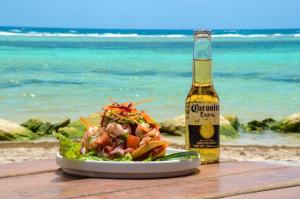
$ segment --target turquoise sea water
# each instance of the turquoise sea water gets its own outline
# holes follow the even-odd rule
[[[191,72],[193,43],[192,30],[108,30],[86,29],[50,29],[34,28],[0,27],[0,117],[19,122],[34,116],[52,121],[56,121],[69,117],[74,119],[98,110],[103,105],[109,103],[109,96],[118,101],[151,99],[155,102],[145,104],[141,107],[155,116],[159,121],[182,114],[184,110],[184,101],[191,84]],[[271,116],[278,119],[294,112],[300,112],[300,30],[295,29],[286,30],[213,30],[213,72],[214,84],[221,100],[221,110],[223,114],[228,113],[236,114],[244,121],[255,119],[260,119]]]

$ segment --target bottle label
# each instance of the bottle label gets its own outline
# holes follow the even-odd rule
[[[219,104],[203,103],[191,103],[189,106],[189,112],[187,124],[188,124],[189,137],[190,147],[193,148],[218,148],[219,146],[220,121]]]

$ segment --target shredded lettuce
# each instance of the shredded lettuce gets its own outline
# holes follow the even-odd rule
[[[83,157],[80,159],[85,160],[90,160],[103,161],[110,160],[104,157],[100,157],[95,151],[91,151],[87,153],[81,156]]]
[[[133,161],[133,159],[131,155],[129,154],[131,153],[127,153],[123,156],[121,156],[117,158],[113,159],[113,161],[117,161],[128,162]]]
[[[149,162],[153,160],[152,158],[152,154],[151,152],[147,158],[142,161],[144,162]]]

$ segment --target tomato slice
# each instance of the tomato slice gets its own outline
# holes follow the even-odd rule
[[[140,138],[137,136],[132,135],[128,135],[127,138],[127,148],[134,148],[134,149],[138,148],[140,142]]]

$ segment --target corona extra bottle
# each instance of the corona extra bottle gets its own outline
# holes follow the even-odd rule
[[[200,30],[194,32],[193,68],[193,77],[192,86],[186,98],[186,109],[185,113],[186,117],[186,129],[185,144],[187,149],[195,150],[199,152],[201,157],[201,163],[204,164],[214,163],[219,161],[220,149],[219,150],[220,136],[219,137],[220,128],[219,98],[213,86],[212,79],[212,70],[211,47],[211,31]]]

